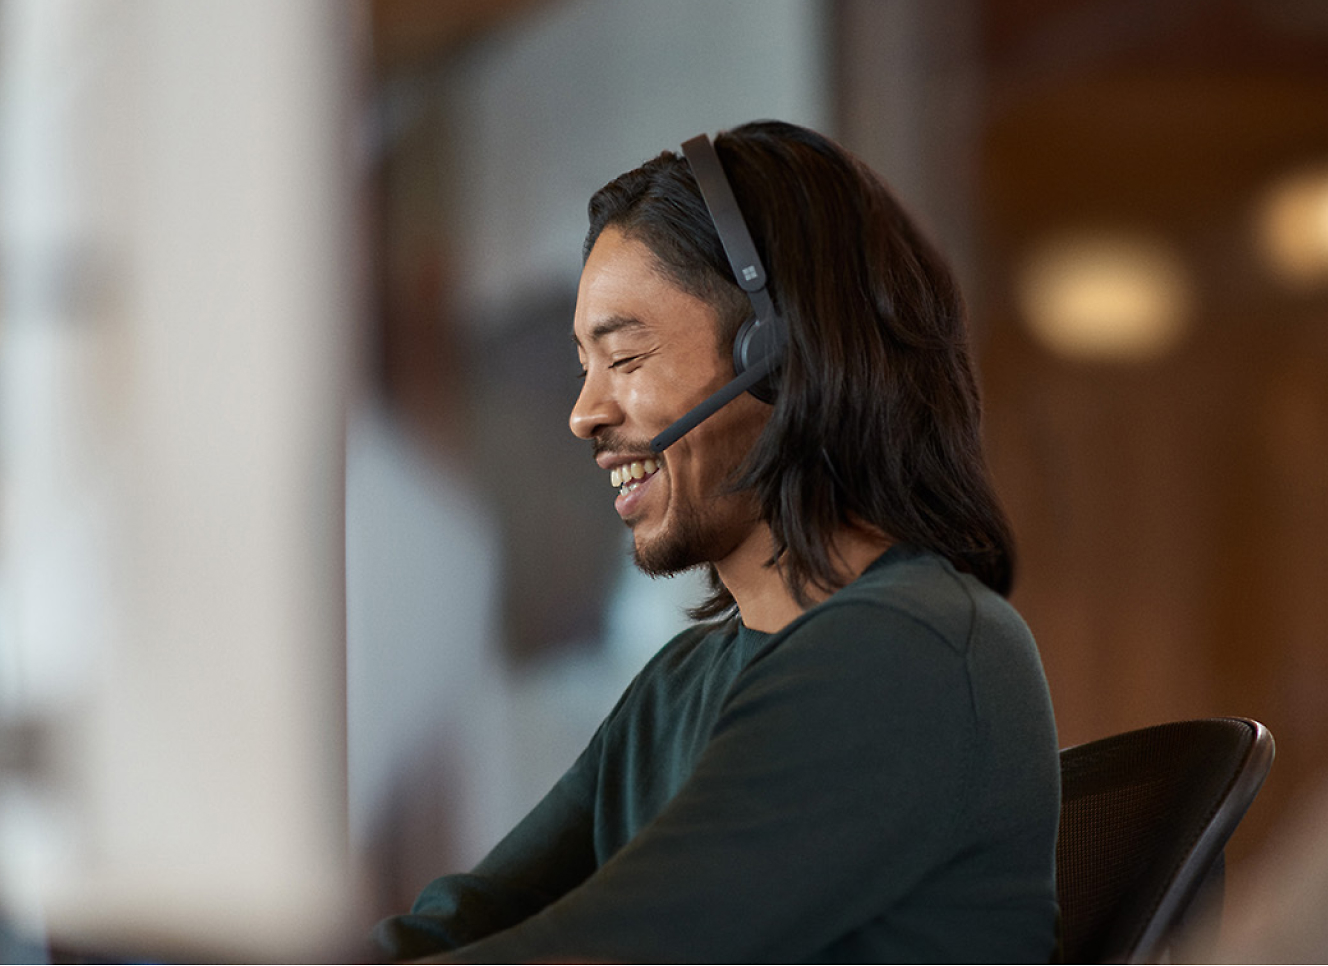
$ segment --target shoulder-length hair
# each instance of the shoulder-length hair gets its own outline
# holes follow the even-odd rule
[[[767,270],[771,295],[788,328],[789,344],[769,421],[730,485],[754,492],[775,540],[774,559],[796,599],[805,606],[813,589],[831,593],[846,582],[833,552],[833,534],[847,526],[879,530],[890,539],[935,551],[1005,596],[1012,587],[1014,562],[1012,534],[989,480],[981,446],[979,394],[971,362],[964,306],[949,269],[878,176],[843,148],[815,132],[782,122],[761,121],[716,136],[717,151]],[[752,309],[734,278],[689,166],[678,154],[666,152],[603,187],[590,201],[586,256],[605,227],[613,226],[648,245],[670,280],[716,307],[726,343]],[[693,612],[697,616],[718,616],[734,603],[711,569],[714,594]]]

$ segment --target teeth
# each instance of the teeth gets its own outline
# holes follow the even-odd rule
[[[653,475],[659,468],[659,463],[654,459],[647,458],[641,461],[635,461],[610,469],[610,484],[616,488],[622,488]],[[631,489],[624,489],[628,493]],[[634,485],[629,488],[635,489]]]

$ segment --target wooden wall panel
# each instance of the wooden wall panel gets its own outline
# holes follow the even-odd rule
[[[1237,859],[1256,850],[1283,816],[1328,772],[1328,308],[1325,285],[1289,291],[1267,270],[1256,243],[1255,214],[1259,197],[1276,178],[1328,155],[1328,30],[1321,21],[1292,28],[1292,4],[1160,4],[1157,16],[1140,17],[1136,5],[1075,2],[1028,4],[988,0],[987,69],[979,134],[978,288],[972,306],[985,337],[981,361],[987,393],[989,446],[1000,488],[1014,519],[1023,557],[1016,600],[1040,639],[1065,745],[1162,720],[1233,713],[1262,719],[1278,739],[1278,759],[1267,786],[1232,848]],[[1058,232],[1098,228],[1142,231],[1173,245],[1195,284],[1188,334],[1171,353],[1145,363],[1061,359],[1030,337],[1016,297],[1016,278],[1029,248]],[[1064,48],[1067,36],[1084,45],[1077,58]]]

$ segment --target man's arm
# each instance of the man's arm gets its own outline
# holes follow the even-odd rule
[[[657,672],[658,668],[706,637],[707,627],[697,625],[682,632],[656,653],[620,697],[578,759],[545,797],[470,873],[444,876],[427,885],[408,915],[387,918],[374,929],[374,941],[394,959],[406,959],[460,948],[521,923],[582,883],[598,866],[595,832],[596,799],[606,738],[639,691]]]
[[[523,922],[575,887],[594,871],[596,864],[593,841],[593,799],[600,737],[598,732],[581,756],[538,805],[468,874],[446,875],[430,883],[419,896],[409,914],[386,919],[373,930],[376,943],[394,960],[413,958],[465,946]]]

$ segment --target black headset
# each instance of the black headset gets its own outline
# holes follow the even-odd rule
[[[745,391],[765,402],[773,402],[776,390],[771,377],[783,361],[788,339],[786,325],[775,309],[767,287],[767,275],[716,151],[707,136],[702,134],[683,143],[682,152],[690,166],[738,284],[746,293],[753,307],[753,314],[739,329],[733,346],[734,379],[688,412],[651,441],[652,452],[661,453],[685,434]]]

